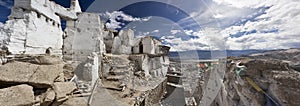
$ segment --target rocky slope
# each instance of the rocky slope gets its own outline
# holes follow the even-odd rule
[[[288,50],[274,51],[246,56],[242,57],[231,57],[227,59],[227,66],[226,73],[224,79],[224,84],[223,88],[220,92],[219,96],[222,97],[216,99],[213,105],[236,106],[264,106],[270,104],[272,104],[276,106],[275,102],[271,103],[268,101],[270,101],[265,94],[254,89],[254,88],[249,82],[246,78],[247,77],[251,79],[268,95],[281,106],[296,106],[300,104],[300,100],[298,99],[300,96],[300,72],[293,70],[292,66],[299,64],[299,49],[290,49]],[[245,76],[236,73],[238,72],[240,66],[244,66],[247,68],[242,72],[245,72]]]
[[[300,71],[300,49],[294,48],[295,49],[279,50],[275,50],[261,53],[257,53],[251,54],[247,56],[244,57],[247,57],[255,59],[274,59],[281,60],[287,63],[289,63],[290,66],[294,69],[298,71]]]

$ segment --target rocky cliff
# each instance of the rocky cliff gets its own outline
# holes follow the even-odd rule
[[[273,104],[271,105],[286,106],[296,106],[300,104],[300,100],[298,99],[300,96],[300,72],[294,70],[292,66],[299,62],[299,49],[288,49],[290,50],[285,50],[266,52],[267,53],[253,54],[248,56],[240,57],[229,57],[227,60],[227,64],[226,73],[224,79],[224,84],[223,88],[220,92],[219,97],[222,97],[216,99],[213,105],[232,106],[238,106],[242,105],[249,106],[263,106]],[[255,86],[251,85],[251,81],[247,80],[247,78],[252,80],[258,87],[262,89],[260,92],[255,89]]]

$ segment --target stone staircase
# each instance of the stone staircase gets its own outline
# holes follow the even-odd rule
[[[107,73],[105,77],[105,81],[110,82],[104,85],[105,88],[112,89],[120,91],[122,91],[122,87],[126,85],[123,84],[128,81],[129,81],[131,67],[130,64],[130,60],[128,60],[128,56],[124,55],[113,55],[109,54],[111,55],[106,55],[108,59],[109,57],[111,61],[107,62],[108,66],[110,67],[108,72]]]

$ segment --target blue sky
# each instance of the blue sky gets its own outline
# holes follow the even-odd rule
[[[259,49],[275,49],[300,48],[300,1],[292,0],[187,0],[189,1],[183,0],[79,0],[83,11],[99,13],[102,21],[107,22],[107,26],[111,28],[130,28],[134,30],[137,37],[151,35],[156,37],[162,39],[164,44],[172,46],[172,51],[191,50],[229,49],[236,50]],[[4,23],[10,13],[10,9],[13,4],[12,0],[0,0],[0,22]],[[69,0],[54,0],[58,3],[66,7],[69,7]]]

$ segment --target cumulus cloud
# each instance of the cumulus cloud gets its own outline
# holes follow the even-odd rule
[[[209,8],[203,11],[189,12],[190,16],[199,23],[190,23],[192,18],[180,20],[178,24],[193,26],[193,24],[200,24],[203,29],[201,31],[189,30],[168,30],[169,35],[161,38],[170,46],[172,51],[192,50],[203,49],[201,50],[222,49],[232,49],[236,50],[257,49],[285,49],[295,47],[300,47],[300,23],[300,1],[294,0],[212,0],[212,2],[207,4]],[[123,24],[117,21],[121,16],[123,20],[132,21],[147,21],[151,18],[143,18],[143,19],[130,16],[123,16],[124,13],[116,11],[111,13],[105,13],[103,14],[113,20],[108,24],[113,28],[119,28]],[[199,36],[196,38],[192,38],[184,41],[181,36]],[[141,33],[138,35],[147,35],[156,32],[156,30]],[[158,32],[162,33],[164,32],[160,28]]]
[[[173,42],[180,45],[175,45],[173,50],[177,50],[214,49],[231,49],[236,50],[259,49],[280,49],[295,48],[300,47],[300,23],[300,5],[300,1],[290,0],[268,0],[264,1],[256,0],[212,0],[215,2],[210,5],[211,9],[200,13],[194,12],[190,13],[192,17],[202,24],[204,27],[202,31],[198,31],[184,30],[185,34],[190,35],[195,35],[200,37],[186,41],[182,41],[176,38],[175,39],[165,40],[168,42]]]
[[[265,13],[253,19],[254,21],[249,20],[244,24],[231,26],[226,28],[220,32],[227,37],[226,43],[227,43],[229,49],[285,49],[299,46],[300,40],[300,25],[296,23],[300,23],[300,1],[286,0],[282,1],[282,0],[276,1],[269,1],[259,2],[259,4],[263,6],[267,6],[272,5],[270,8],[265,11]],[[231,35],[243,32],[249,32],[251,31],[255,31],[255,33],[243,34],[239,37],[231,37],[228,35]],[[252,3],[247,6],[246,4],[239,8],[248,7],[252,7]],[[223,0],[229,3],[234,3],[230,0]],[[231,5],[236,5],[235,3]]]
[[[171,36],[167,36],[163,37],[164,42],[173,48],[171,48],[171,51],[176,51],[195,50],[225,50],[226,46],[223,38],[224,37],[219,34],[219,30],[212,28],[207,28],[202,30],[196,31],[188,31],[191,35],[196,36],[198,37],[196,38],[192,38],[189,40],[184,40],[179,37]],[[186,34],[185,36],[187,36]]]
[[[0,28],[3,28],[4,26],[4,25],[1,21],[0,23]]]
[[[0,6],[6,7],[6,8],[10,9],[11,8],[13,4],[13,0],[1,0],[0,2]]]
[[[232,7],[243,8],[256,8],[262,6],[262,3],[265,1],[263,0],[212,0],[215,2],[219,4],[227,5]],[[273,1],[275,0],[271,0]]]
[[[153,30],[152,33],[158,33],[160,31],[158,30]]]
[[[113,29],[120,28],[122,27],[120,26],[124,24],[123,23],[116,20],[130,21],[128,22],[140,21],[138,22],[148,21],[152,18],[151,17],[143,18],[134,17],[124,13],[125,12],[119,11],[115,11],[111,12],[108,12],[102,13],[99,15],[109,19],[110,23],[106,23],[106,27],[109,28]]]
[[[181,32],[181,30],[171,30],[172,31],[170,31],[172,35],[173,33],[173,35]]]
[[[190,35],[192,35],[193,31],[194,30],[184,30],[185,34]]]

